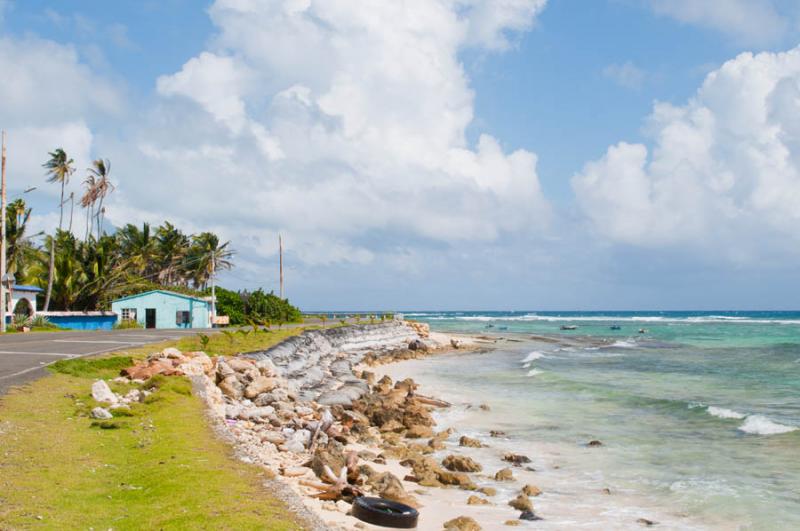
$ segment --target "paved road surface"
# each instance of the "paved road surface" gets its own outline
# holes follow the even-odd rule
[[[87,355],[103,353],[115,350],[140,346],[145,344],[180,338],[187,335],[195,335],[198,330],[152,330],[133,329],[129,330],[97,331],[41,332],[24,334],[20,333],[9,334],[0,336],[0,395],[6,392],[9,387],[22,384],[40,377],[46,374],[45,366],[61,359],[67,359]]]

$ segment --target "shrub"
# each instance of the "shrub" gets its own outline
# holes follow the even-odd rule
[[[114,326],[114,329],[139,329],[143,328],[142,324],[135,320],[131,319],[119,320]]]

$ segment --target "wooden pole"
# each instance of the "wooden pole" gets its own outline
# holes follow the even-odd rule
[[[285,298],[284,297],[283,282],[283,266],[282,243],[282,238],[279,233],[279,269],[280,281],[279,294],[281,299]]]
[[[0,310],[0,333],[6,333],[6,319],[7,309],[5,280],[6,272],[6,256],[7,252],[6,247],[6,133],[3,129],[2,134],[2,156],[0,184],[0,201],[2,205],[0,208],[0,232],[2,235],[2,240],[0,244],[0,299],[2,308]]]

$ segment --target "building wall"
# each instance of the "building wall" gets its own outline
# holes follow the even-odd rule
[[[156,328],[163,329],[186,328],[209,328],[209,306],[207,302],[157,292],[155,293],[148,293],[112,303],[112,309],[121,321],[123,314],[123,310],[128,308],[135,309],[137,321],[142,327],[146,326],[146,309],[151,308],[156,309]],[[177,311],[189,311],[191,315],[191,323],[179,326],[176,322],[176,315]]]

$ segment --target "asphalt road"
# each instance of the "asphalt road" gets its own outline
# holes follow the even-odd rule
[[[128,330],[51,332],[19,333],[0,335],[0,396],[11,387],[25,383],[46,375],[44,367],[61,359],[66,359],[118,350],[197,334],[198,330],[153,330],[132,329]]]

